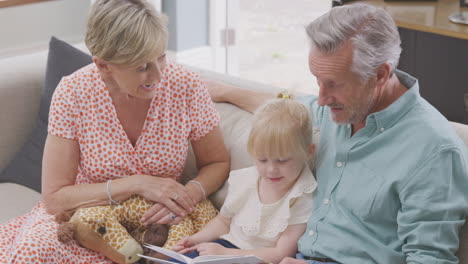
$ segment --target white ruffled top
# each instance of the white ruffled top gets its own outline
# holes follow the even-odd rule
[[[220,211],[221,215],[231,218],[230,232],[220,237],[227,240],[241,249],[253,249],[263,247],[274,247],[280,235],[289,225],[302,224],[307,222],[312,212],[313,201],[312,200],[312,192],[316,189],[317,183],[310,169],[306,166],[293,187],[281,199],[274,203],[270,204],[264,204],[260,201],[258,191],[258,175],[256,167],[251,167],[243,169],[237,170],[231,172],[228,181],[229,185],[227,197]]]

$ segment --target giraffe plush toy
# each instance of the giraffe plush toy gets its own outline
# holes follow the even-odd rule
[[[57,217],[57,221],[60,224],[57,232],[59,240],[66,243],[75,238],[82,246],[102,253],[113,261],[119,263],[134,263],[141,258],[136,254],[143,254],[142,243],[149,243],[171,249],[175,243],[184,237],[189,236],[197,232],[207,223],[216,216],[218,212],[209,200],[204,200],[196,205],[193,212],[177,225],[173,225],[169,228],[165,225],[151,225],[147,227],[141,224],[140,220],[145,212],[154,204],[138,195],[133,195],[128,199],[118,204],[103,206],[98,206],[78,209],[70,219],[63,218],[63,214]]]

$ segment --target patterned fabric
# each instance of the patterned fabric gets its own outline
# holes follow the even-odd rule
[[[62,79],[53,97],[50,111],[48,132],[53,135],[78,141],[80,148],[80,162],[75,184],[87,184],[103,182],[108,180],[138,174],[156,175],[178,179],[183,169],[188,149],[189,140],[198,140],[208,133],[219,124],[220,119],[207,91],[197,75],[178,65],[169,63],[163,73],[163,78],[158,84],[158,91],[151,103],[144,126],[135,146],[132,145],[119,121],[108,90],[101,78],[95,65],[91,64]],[[0,263],[112,263],[98,253],[79,247],[77,243],[63,244],[57,240],[56,233],[57,225],[52,216],[45,212],[43,200],[30,213],[14,219],[0,226]]]
[[[206,199],[196,205],[193,212],[187,217],[183,219],[180,223],[176,225],[172,225],[169,230],[168,239],[164,245],[164,248],[168,249],[172,249],[176,243],[180,240],[185,237],[190,236],[198,232],[210,221],[216,216],[218,212],[210,200]]]
[[[155,232],[151,229],[145,229],[140,220],[143,216],[145,212],[149,210],[154,203],[138,195],[132,195],[130,198],[118,204],[80,208],[75,213],[69,222],[76,225],[78,232],[90,234],[86,236],[75,235],[75,239],[83,246],[90,249],[99,250],[103,245],[107,245],[117,252],[106,256],[120,263],[119,259],[132,260],[136,261],[139,257],[136,254],[143,254],[142,243],[154,243],[145,239],[145,232]],[[166,243],[163,248],[172,249],[176,242],[185,237],[193,235],[199,231],[211,220],[219,213],[208,198],[195,206],[192,213],[178,224],[170,227]]]
[[[302,224],[306,223],[311,214],[313,205],[312,198],[312,193],[315,189],[317,184],[313,175],[308,166],[306,166],[293,187],[279,200],[270,204],[265,204],[260,201],[258,191],[258,175],[256,167],[251,167],[231,172],[229,179],[229,188],[227,198],[220,211],[221,215],[232,219],[229,233],[220,237],[243,249],[253,249],[265,247],[274,247],[281,234],[290,225]]]

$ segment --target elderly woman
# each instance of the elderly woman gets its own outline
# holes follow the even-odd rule
[[[110,261],[98,253],[81,247],[76,243],[62,244],[56,238],[56,225],[53,215],[63,211],[73,211],[80,207],[86,207],[116,203],[137,194],[156,203],[141,220],[146,223],[177,223],[192,211],[195,205],[218,188],[226,179],[229,169],[229,156],[223,143],[219,125],[219,117],[207,91],[197,75],[178,65],[166,61],[167,33],[165,19],[143,0],[97,0],[92,7],[88,21],[86,43],[93,56],[93,63],[62,79],[55,92],[51,105],[48,132],[44,153],[43,168],[42,200],[30,213],[12,220],[1,226],[0,259],[9,263],[106,263]],[[190,141],[195,154],[199,173],[193,181],[184,186],[177,181],[183,169]]]

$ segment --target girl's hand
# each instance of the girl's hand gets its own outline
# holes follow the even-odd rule
[[[281,264],[306,264],[308,263],[304,260],[300,260],[289,257],[287,257],[283,259],[280,263]]]
[[[172,249],[172,250],[181,254],[185,254],[197,250],[193,247],[198,243],[193,238],[193,236],[188,236],[190,237],[186,237],[177,242]]]
[[[187,188],[173,179],[146,175],[134,175],[136,183],[137,189],[136,193],[151,201],[156,202],[148,212],[146,212],[142,219],[142,222],[147,224],[152,223],[162,223],[161,220],[164,216],[166,218],[165,223],[173,222],[177,221],[172,215],[181,219],[192,212],[195,204]],[[159,211],[163,211],[159,215]]]
[[[194,248],[200,253],[198,254],[202,256],[205,255],[227,255],[228,253],[227,254],[228,249],[219,244],[210,242],[206,243],[201,243],[197,245]]]

